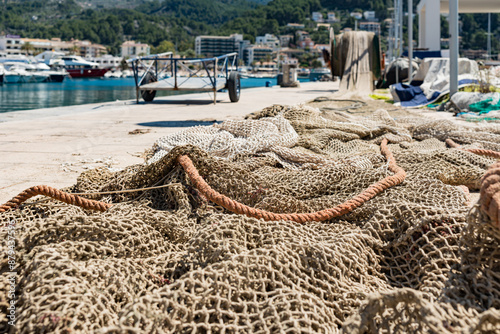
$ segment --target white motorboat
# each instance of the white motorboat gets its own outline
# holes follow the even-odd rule
[[[15,83],[22,83],[27,82],[31,79],[31,75],[25,70],[17,65],[18,63],[5,62],[3,65],[4,65],[5,71],[4,78],[4,82],[8,84]]]
[[[103,77],[108,78],[121,78],[123,74],[121,70],[117,69],[109,71],[103,75],[105,76]]]
[[[132,78],[133,76],[133,72],[130,70],[123,70],[122,73],[122,77],[125,78]]]
[[[69,76],[68,72],[63,68],[61,67],[55,66],[51,67],[43,63],[38,63],[34,65],[36,69],[37,73],[39,73],[48,76],[48,78],[44,81],[53,82],[61,82],[63,81],[65,77]]]

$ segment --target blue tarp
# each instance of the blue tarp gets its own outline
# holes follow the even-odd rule
[[[449,90],[441,91],[434,91],[430,99],[427,98],[422,89],[418,86],[416,86],[399,83],[391,86],[394,90],[399,98],[402,107],[415,107],[424,106],[434,102],[444,95],[450,92]],[[464,79],[459,81],[459,88],[473,84],[477,84],[477,80]]]
[[[441,58],[442,56],[441,51],[422,51],[414,50],[413,55],[414,57],[422,59],[429,58]],[[408,57],[408,51],[404,51],[403,53],[403,57]]]

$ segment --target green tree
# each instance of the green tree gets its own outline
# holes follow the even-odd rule
[[[34,46],[29,42],[22,43],[21,50],[25,51],[26,56],[33,53],[35,50]]]
[[[173,52],[175,51],[175,47],[173,43],[169,41],[165,40],[163,41],[161,41],[159,45],[156,47],[154,47],[152,51],[156,54],[168,52]]]

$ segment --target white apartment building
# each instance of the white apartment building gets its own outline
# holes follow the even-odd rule
[[[11,55],[19,55],[24,54],[21,49],[22,41],[19,35],[5,35],[4,36],[0,36],[0,51],[8,56]]]
[[[365,31],[374,32],[375,34],[380,36],[381,31],[381,27],[380,23],[376,22],[360,22],[359,25],[359,29],[363,31]]]
[[[27,52],[22,49],[25,43],[30,43],[34,50],[30,53],[40,53],[46,51],[53,51],[62,52],[66,54],[72,52],[86,58],[100,56],[106,53],[107,49],[102,45],[94,44],[89,41],[71,40],[73,41],[63,41],[59,38],[46,39],[26,38],[22,38],[16,35],[6,35],[4,36],[0,36],[0,52],[7,54],[7,56],[24,54]]]
[[[312,12],[312,20],[316,22],[323,22],[323,14],[320,12]]]
[[[337,20],[335,12],[328,12],[327,17],[327,22],[329,23],[333,23],[338,22],[338,18]]]
[[[276,35],[270,34],[266,34],[263,36],[257,36],[256,38],[256,42],[255,44],[259,45],[263,45],[272,48],[274,52],[275,51],[279,49],[280,45],[280,39],[275,36]]]
[[[107,54],[102,56],[97,57],[93,57],[89,58],[89,60],[98,64],[100,68],[114,68],[119,66],[123,58]]]
[[[376,21],[377,19],[375,13],[375,11],[365,11],[363,14],[364,18],[367,20],[372,21]]]
[[[246,66],[250,66],[255,60],[255,62],[264,61],[268,59],[268,58],[273,59],[274,57],[274,52],[272,48],[267,46],[261,45],[255,45],[248,47],[244,50],[243,59],[244,62]]]
[[[148,44],[132,41],[127,41],[121,44],[121,57],[125,58],[128,57],[135,57],[147,55],[150,55],[150,47]]]

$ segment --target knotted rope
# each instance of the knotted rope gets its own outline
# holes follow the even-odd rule
[[[483,177],[481,182],[480,197],[479,201],[481,210],[489,216],[493,225],[500,229],[500,161],[492,164]]]
[[[387,177],[369,187],[361,193],[353,198],[333,208],[323,210],[312,213],[279,214],[250,207],[233,200],[219,193],[211,188],[202,178],[193,164],[190,158],[184,155],[178,157],[179,164],[181,164],[193,185],[209,200],[223,207],[232,212],[256,218],[261,218],[267,221],[284,220],[294,221],[300,223],[304,223],[308,221],[325,221],[343,215],[352,211],[383,191],[391,187],[399,184],[403,182],[406,176],[406,172],[397,165],[393,156],[387,145],[388,141],[384,139],[381,144],[381,153],[387,158],[389,170],[396,174]]]
[[[83,198],[79,196],[61,191],[46,185],[37,185],[25,190],[6,203],[0,206],[0,213],[12,209],[16,208],[21,204],[30,198],[39,195],[44,195],[68,204],[79,206],[85,209],[105,211],[112,206],[111,204]]]
[[[177,160],[181,164],[193,185],[197,188],[199,192],[209,200],[220,205],[230,211],[239,214],[243,214],[250,217],[261,218],[267,221],[284,220],[294,221],[300,223],[304,223],[308,221],[325,221],[343,215],[352,211],[385,190],[403,182],[406,176],[406,172],[398,166],[392,154],[387,145],[388,143],[387,139],[383,139],[381,146],[381,153],[385,156],[388,161],[388,169],[395,174],[385,178],[370,186],[360,194],[345,202],[333,208],[323,210],[312,213],[279,214],[271,212],[253,208],[233,200],[211,188],[199,174],[191,159],[185,155],[179,156]],[[8,202],[0,207],[0,212],[4,212],[10,209],[15,208],[28,199],[37,195],[45,195],[66,203],[79,206],[85,209],[104,211],[111,207],[112,204],[86,199],[76,195],[63,192],[45,185],[41,186],[36,186],[24,191]]]
[[[492,164],[483,176],[481,180],[480,197],[479,202],[481,210],[490,217],[492,223],[495,227],[500,228],[500,161],[495,162],[497,163]],[[459,149],[476,154],[490,157],[500,159],[500,152],[482,149],[467,149],[461,148],[461,146],[450,139],[446,139],[446,142],[450,147]]]
[[[495,151],[491,150],[481,149],[466,148],[462,148],[461,145],[458,144],[451,139],[447,138],[445,142],[446,142],[446,144],[452,148],[456,148],[465,151],[473,153],[478,155],[491,157],[493,158],[500,159],[500,152]]]

